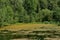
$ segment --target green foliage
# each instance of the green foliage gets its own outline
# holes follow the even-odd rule
[[[10,24],[21,23],[25,23],[38,22],[45,22],[46,20],[47,23],[52,21],[53,22],[60,22],[60,0],[0,0],[0,26],[9,25]]]
[[[57,8],[56,9],[53,14],[53,18],[56,22],[60,22],[60,8],[59,7]]]
[[[51,11],[47,9],[43,9],[41,12],[43,16],[43,20],[41,21],[51,21],[52,19],[52,15],[53,15],[52,11]]]

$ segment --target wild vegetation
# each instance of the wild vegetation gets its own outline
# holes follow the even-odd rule
[[[54,24],[17,24],[18,25],[5,26],[7,27],[0,28],[0,39],[3,40],[18,40],[16,39],[21,40],[45,40],[46,38],[46,40],[50,38],[52,38],[52,40],[55,38],[58,38],[60,39],[60,26],[58,26]],[[54,39],[56,40],[58,39]]]
[[[60,0],[0,0],[0,26],[4,26],[17,23],[30,23],[37,22],[35,23],[40,22],[50,22],[54,23],[52,22],[59,23],[60,21]]]
[[[8,40],[16,38],[32,38],[32,40],[34,39],[35,40],[44,40],[45,37],[52,38],[57,38],[55,37],[60,38],[60,0],[0,0],[0,40]],[[10,26],[7,26],[8,25]]]

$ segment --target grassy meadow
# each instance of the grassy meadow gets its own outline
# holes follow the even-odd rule
[[[2,27],[0,28],[0,39],[2,39],[2,40],[10,40],[11,38],[12,40],[27,40],[30,39],[30,40],[40,40],[41,37],[41,40],[44,39],[45,36],[47,36],[48,37],[47,35],[50,35],[49,37],[55,37],[55,36],[57,37],[58,35],[60,35],[59,33],[60,33],[60,26],[56,25],[56,24],[44,24],[44,23],[28,23],[28,24],[25,24],[25,23],[18,23],[18,24],[13,24],[13,25],[5,26],[5,27]],[[57,35],[55,33],[57,33]],[[41,36],[42,35],[42,36]],[[53,35],[53,36],[52,36]],[[24,39],[25,38],[25,39]],[[26,38],[27,38],[27,39]],[[37,38],[37,39],[36,39]]]
[[[0,30],[8,30],[13,31],[26,30],[33,30],[43,28],[53,28],[53,30],[56,26],[58,29],[59,26],[55,24],[43,24],[31,23],[26,24],[24,23],[17,23],[19,24],[8,25],[10,26],[1,27]]]

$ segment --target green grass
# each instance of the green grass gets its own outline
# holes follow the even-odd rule
[[[39,27],[44,28],[42,27],[46,28],[49,28],[60,27],[55,24],[50,24],[38,23],[16,23],[18,24],[14,24],[7,26],[0,28],[0,30],[9,30],[13,31],[24,30],[33,30],[41,28]]]

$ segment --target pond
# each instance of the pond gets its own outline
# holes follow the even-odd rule
[[[19,39],[10,39],[13,40],[29,40],[26,38],[21,38]]]
[[[17,39],[10,39],[13,40],[44,40],[44,38],[19,38]]]
[[[31,31],[21,30],[16,32],[14,31],[15,32],[7,31],[9,32],[5,31],[1,31],[0,34],[0,40],[60,40],[60,30],[58,33],[58,31],[54,31],[53,29],[53,31],[47,30],[37,30]]]
[[[21,38],[19,39],[10,39],[13,40],[38,40],[36,39],[31,39],[25,38]]]
[[[10,39],[13,40],[43,40],[43,39],[32,39],[25,38],[21,38],[19,39]],[[60,40],[60,38],[44,38],[44,39],[45,40]]]

